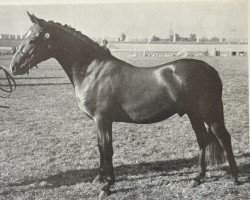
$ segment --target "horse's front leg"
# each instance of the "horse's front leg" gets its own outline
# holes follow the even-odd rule
[[[102,183],[104,182],[105,174],[105,161],[104,154],[102,150],[102,147],[98,136],[98,146],[100,158],[99,174],[96,176],[93,182],[94,184],[97,183]]]
[[[100,158],[99,179],[105,181],[104,185],[100,194],[100,196],[105,196],[110,194],[110,187],[114,184],[115,180],[114,175],[114,170],[112,160],[113,153],[112,138],[112,121],[108,120],[109,119],[103,116],[99,116],[95,118],[96,130],[97,128],[98,143],[100,154]]]

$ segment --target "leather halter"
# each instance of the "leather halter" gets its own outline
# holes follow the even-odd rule
[[[44,29],[36,27],[35,24],[32,26],[31,25],[31,29],[32,27],[34,28],[41,33],[43,33],[45,29],[43,28]],[[33,54],[26,53],[19,49],[18,49],[15,51],[22,53],[24,55],[31,55]],[[38,47],[37,49],[39,49]],[[39,45],[38,44],[38,46],[39,46]]]
[[[35,47],[32,53],[28,53],[24,52],[18,48],[16,51],[24,55],[28,55],[29,56],[24,62],[21,66],[22,67],[26,66],[26,64],[30,62],[36,55],[36,54],[39,50],[41,48],[41,44],[38,43]],[[35,23],[32,27],[33,27],[38,31],[43,34],[46,31],[44,31],[45,29],[44,28],[40,28],[36,26],[35,27]],[[51,49],[52,44],[51,46],[51,44],[47,44],[43,46],[48,48],[46,49]],[[45,34],[41,41],[46,41],[44,40],[49,39],[45,37]],[[30,69],[29,67],[28,71]]]

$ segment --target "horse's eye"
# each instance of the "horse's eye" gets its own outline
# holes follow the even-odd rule
[[[49,39],[50,38],[50,34],[49,33],[45,33],[44,39],[45,37],[45,39]]]

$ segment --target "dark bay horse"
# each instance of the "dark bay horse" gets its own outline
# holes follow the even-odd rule
[[[28,72],[30,68],[43,61],[53,57],[58,61],[65,71],[74,87],[77,101],[81,110],[90,118],[94,121],[96,127],[98,139],[98,145],[100,153],[100,160],[99,175],[94,180],[104,182],[100,196],[109,194],[110,188],[115,182],[114,170],[112,162],[113,151],[112,140],[112,122],[125,122],[130,123],[145,124],[157,122],[164,120],[177,113],[181,116],[187,113],[193,129],[196,135],[200,150],[199,155],[199,171],[194,180],[198,185],[204,177],[206,172],[205,155],[205,150],[208,145],[214,145],[209,149],[218,150],[213,159],[218,160],[224,149],[225,150],[234,181],[238,184],[238,176],[239,172],[232,149],[230,135],[225,127],[222,100],[222,82],[216,70],[203,61],[191,59],[183,59],[157,66],[145,68],[137,67],[131,65],[111,55],[110,52],[103,48],[86,36],[72,28],[66,25],[40,19],[28,13],[33,25],[29,30],[14,56],[11,63],[11,67],[13,75],[21,75]],[[204,125],[208,125],[208,130]]]

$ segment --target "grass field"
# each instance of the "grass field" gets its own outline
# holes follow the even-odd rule
[[[78,108],[75,97],[73,88],[65,74],[56,61],[50,60],[39,65],[39,69],[32,70],[29,75],[20,76],[16,78],[18,86],[15,92],[7,99],[0,98],[0,105],[10,106],[10,109],[0,109],[0,199],[28,200],[39,199],[55,200],[70,199],[97,199],[101,185],[91,183],[97,173],[99,164],[99,155],[92,121],[83,115]],[[197,170],[197,164],[198,146],[193,131],[186,115],[181,118],[176,115],[165,121],[149,125],[139,125],[120,123],[114,124],[113,132],[114,148],[114,163],[117,182],[112,189],[113,193],[106,199],[143,199],[229,199],[250,199],[250,170],[248,100],[248,69],[246,57],[200,57],[218,70],[224,86],[223,96],[226,125],[232,136],[233,147],[241,172],[240,181],[245,183],[237,187],[233,184],[228,173],[227,163],[220,170],[209,168],[205,182],[196,188],[190,188],[190,180],[194,177]],[[123,56],[120,58],[138,66],[149,66],[164,63],[175,58],[147,58]],[[8,57],[0,59],[0,64],[8,66],[10,61]]]

